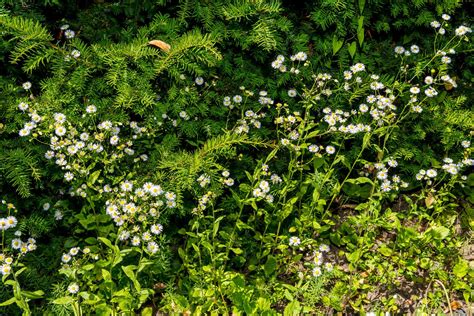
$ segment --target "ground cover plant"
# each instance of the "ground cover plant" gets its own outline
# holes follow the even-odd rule
[[[18,1],[0,0],[0,94],[0,244],[0,315],[215,315],[438,314],[463,315],[472,313],[474,268],[472,143],[474,115],[472,109],[472,30],[467,2],[408,0],[388,4],[384,1],[262,1]]]

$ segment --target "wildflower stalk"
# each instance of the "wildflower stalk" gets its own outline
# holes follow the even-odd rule
[[[355,166],[359,161],[359,160],[367,145],[370,140],[372,134],[369,131],[364,138],[364,142],[362,147],[354,161],[345,177],[341,183],[342,184],[338,185],[338,189],[337,191],[332,197],[322,217],[322,219],[324,219],[336,197],[350,176]],[[368,134],[367,140],[368,139],[366,143],[365,138]]]

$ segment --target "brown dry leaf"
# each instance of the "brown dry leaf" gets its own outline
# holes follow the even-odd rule
[[[151,40],[153,41],[149,41],[148,44],[155,46],[161,49],[166,52],[170,52],[169,51],[171,48],[171,46],[165,42],[164,42],[160,40]]]
[[[453,89],[455,87],[450,83],[444,83],[444,86],[447,91],[448,89],[448,91]]]
[[[427,197],[425,199],[425,204],[428,208],[435,202],[435,198],[434,197],[430,192]]]
[[[453,310],[457,310],[461,308],[462,308],[462,304],[458,301],[453,301],[449,304],[451,305],[451,309]]]
[[[449,82],[444,82],[444,86],[447,91],[448,89],[448,91],[453,89],[454,87],[454,86],[451,82],[447,81]],[[452,78],[454,82],[455,82],[457,78],[455,77]]]

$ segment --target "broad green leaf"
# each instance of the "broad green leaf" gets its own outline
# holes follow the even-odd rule
[[[24,297],[31,299],[35,299],[42,298],[44,296],[44,292],[42,290],[32,291],[24,291],[24,290],[21,292]]]
[[[347,179],[346,182],[356,184],[361,184],[368,183],[372,185],[374,185],[374,184],[372,180],[366,177],[358,177],[360,178],[351,179]]]
[[[3,284],[8,285],[12,285],[10,286],[14,287],[18,285],[17,282],[11,279],[3,282],[5,283]]]
[[[420,267],[423,269],[427,269],[431,267],[432,263],[432,261],[428,258],[422,258],[420,261]]]
[[[138,281],[134,272],[137,268],[137,267],[133,265],[128,265],[130,266],[122,266],[122,269],[127,276],[133,283],[137,291],[141,291],[141,287]]]
[[[152,316],[153,314],[153,309],[151,307],[147,307],[143,309],[141,313],[141,316]]]
[[[443,226],[436,226],[438,227],[433,227],[427,230],[425,234],[426,234],[433,237],[434,239],[443,240],[449,236],[450,230],[447,228]]]
[[[264,265],[264,271],[266,276],[269,276],[273,274],[276,269],[277,265],[277,260],[271,255],[267,257],[267,260],[265,264]]]
[[[15,276],[17,277],[28,268],[24,267],[15,272]]]
[[[332,41],[332,45],[333,55],[335,55],[342,47],[344,42],[343,40],[339,40],[334,36]],[[316,131],[314,132],[312,132],[306,137],[310,138],[316,136],[319,132],[320,131]],[[317,134],[312,134],[316,132],[316,133]]]
[[[0,306],[7,306],[12,304],[16,302],[16,298],[14,297],[13,297],[9,299],[8,300],[1,303],[0,302]]]
[[[361,47],[364,41],[365,30],[362,28],[360,29],[358,29],[357,34],[359,44]]]
[[[263,297],[259,297],[256,303],[259,310],[264,311],[269,310],[271,307],[271,302],[267,299]]]
[[[217,233],[219,228],[220,222],[225,216],[221,216],[214,221],[213,233],[213,237],[216,237]]]
[[[106,281],[112,280],[112,278],[110,272],[107,270],[103,269],[101,270],[103,279]]]
[[[239,275],[232,279],[232,280],[235,285],[240,288],[244,288],[245,286],[245,281],[242,276]]]
[[[360,14],[362,14],[364,10],[365,6],[366,0],[360,0],[358,1],[359,9]]]
[[[291,302],[285,307],[283,315],[286,316],[295,316],[300,315],[301,309],[300,303],[296,300],[294,300]]]
[[[467,261],[462,259],[454,266],[453,271],[453,273],[459,278],[461,278],[465,276],[469,271],[469,265]]]
[[[90,245],[98,244],[97,243],[97,238],[91,237],[89,237],[84,240],[84,241]]]
[[[320,134],[321,131],[319,130],[315,130],[311,132],[306,136],[306,139],[308,139],[316,136]]]
[[[101,171],[102,170],[98,170],[94,172],[89,176],[89,177],[87,181],[87,185],[90,187],[95,183],[100,175]]]
[[[392,252],[392,250],[391,249],[386,246],[388,245],[383,244],[378,248],[380,249],[378,249],[381,254],[388,257],[391,256]]]
[[[65,297],[58,298],[54,300],[53,299],[53,304],[63,305],[72,304],[74,302],[73,298],[69,296],[65,296]]]
[[[112,244],[111,241],[106,238],[102,237],[99,237],[97,238],[107,246],[113,250],[115,250],[115,248]]]
[[[236,254],[242,254],[243,252],[243,250],[239,248],[231,248],[232,251]]]
[[[355,41],[350,44],[348,44],[348,50],[351,57],[352,58],[354,58],[357,48],[357,44]]]

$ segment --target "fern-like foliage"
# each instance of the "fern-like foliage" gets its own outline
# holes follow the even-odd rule
[[[195,184],[196,179],[199,173],[206,172],[212,176],[216,175],[218,171],[224,168],[217,160],[221,157],[230,158],[236,155],[235,146],[248,145],[258,147],[267,147],[271,145],[260,140],[250,138],[246,135],[242,135],[231,133],[225,133],[225,134],[212,138],[207,141],[197,150],[193,153],[183,151],[175,153],[167,152],[163,152],[161,161],[158,164],[158,168],[163,173],[159,176],[165,178],[169,181],[180,191],[192,189]]]
[[[215,46],[217,40],[209,34],[203,34],[198,30],[194,30],[185,34],[176,41],[171,43],[171,49],[169,53],[165,54],[163,58],[157,60],[155,64],[156,75],[160,74],[165,71],[177,78],[184,72],[189,72],[193,74],[201,74],[202,70],[201,65],[211,66],[223,57]]]
[[[15,64],[27,57],[33,58],[35,60],[34,64],[44,63],[50,56],[49,54],[44,55],[46,49],[51,43],[52,38],[47,29],[42,26],[39,22],[20,17],[12,17],[5,15],[0,17],[0,26],[11,35],[13,40],[18,40],[18,43],[15,48],[11,53],[10,58],[11,62]],[[32,67],[27,67],[26,69],[30,69]]]
[[[25,148],[15,148],[13,149],[7,149],[0,151],[0,179],[4,179],[9,184],[14,187],[20,196],[24,197],[28,197],[31,195],[31,191],[34,181],[38,181],[41,179],[42,173],[39,162],[32,150]]]

